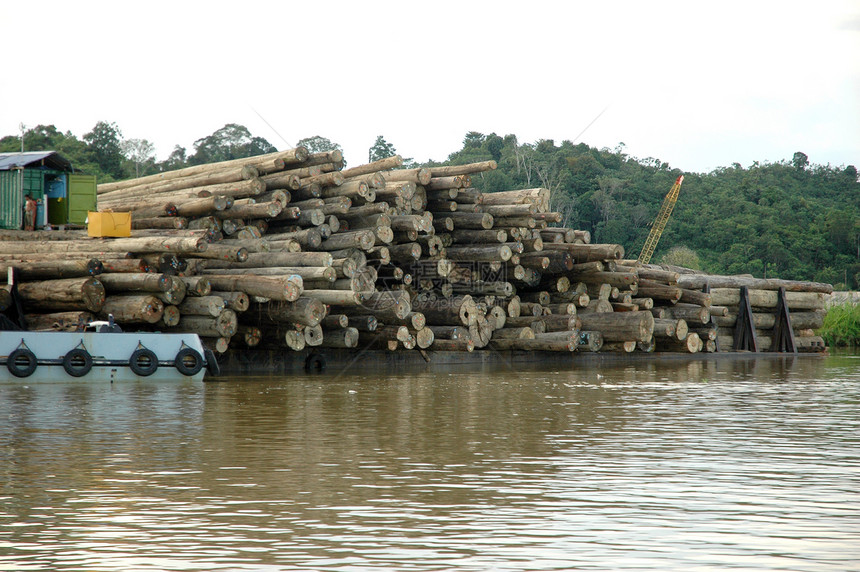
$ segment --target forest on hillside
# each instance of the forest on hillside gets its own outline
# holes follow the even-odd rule
[[[542,186],[552,190],[552,208],[564,214],[563,225],[590,231],[594,242],[622,244],[631,258],[638,255],[666,193],[680,174],[685,176],[678,202],[651,262],[671,263],[723,274],[749,273],[755,276],[830,282],[838,289],[857,289],[860,284],[860,184],[855,166],[816,165],[800,150],[782,161],[720,167],[709,173],[685,173],[656,158],[638,158],[627,155],[623,143],[613,149],[549,140],[521,144],[515,136],[467,132],[461,149],[452,152],[444,163],[458,164],[495,159],[499,168],[473,179],[473,184],[485,192]],[[55,150],[68,159],[79,171],[96,174],[100,183],[189,166],[263,154],[277,149],[266,140],[252,135],[246,127],[232,123],[194,142],[193,153],[177,145],[167,159],[156,162],[153,145],[144,139],[123,139],[118,125],[102,121],[80,139],[69,132],[62,132],[52,125],[40,125],[23,133],[26,151]],[[319,135],[298,141],[312,152],[338,148],[339,144]],[[368,153],[371,160],[396,153],[396,147],[379,135]],[[0,152],[21,151],[21,135],[0,137]]]

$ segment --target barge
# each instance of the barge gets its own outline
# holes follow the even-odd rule
[[[172,381],[183,379],[202,381],[206,373],[217,374],[218,363],[213,353],[204,348],[197,334],[168,334],[144,332],[127,333],[90,331],[76,332],[48,332],[2,331],[0,335],[0,382],[65,382]]]

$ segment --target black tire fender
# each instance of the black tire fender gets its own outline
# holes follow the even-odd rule
[[[326,364],[325,357],[321,354],[314,353],[309,355],[306,359],[305,364],[305,370],[309,372],[319,372],[325,370]]]
[[[199,352],[194,349],[189,347],[184,347],[178,352],[174,360],[174,364],[178,372],[186,376],[194,376],[203,368],[204,362],[203,357]]]
[[[74,348],[65,354],[63,358],[62,365],[67,374],[74,377],[81,377],[89,373],[93,365],[93,360],[88,351],[82,348]]]
[[[151,375],[158,369],[158,360],[156,355],[153,351],[146,348],[139,348],[133,352],[129,360],[129,366],[133,373],[144,378]]]
[[[15,377],[24,378],[28,377],[34,373],[37,368],[37,359],[34,353],[25,347],[19,347],[11,352],[7,359],[7,367],[10,373]],[[26,363],[18,363],[22,361],[26,361]]]

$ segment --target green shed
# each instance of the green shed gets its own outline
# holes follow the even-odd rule
[[[0,229],[22,229],[23,217],[26,194],[37,202],[36,227],[55,226],[71,223],[81,225],[85,224],[88,210],[96,210],[96,180],[94,175],[86,175],[75,172],[70,162],[54,151],[40,151],[19,153],[0,153]]]

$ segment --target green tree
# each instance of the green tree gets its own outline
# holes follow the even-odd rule
[[[145,139],[141,139],[132,138],[123,141],[121,145],[123,153],[134,169],[133,174],[135,178],[139,177],[145,174],[148,168],[150,168],[154,165],[155,153],[155,147],[151,142]]]
[[[251,157],[277,151],[275,147],[262,137],[253,137],[246,127],[238,124],[231,123],[224,126],[208,136],[197,140],[194,144],[195,153],[188,158],[189,165],[195,165],[232,160],[240,158]]]
[[[157,164],[155,168],[159,171],[167,171],[179,169],[188,166],[187,159],[187,152],[185,148],[179,145],[175,145],[173,150],[166,160]]]
[[[317,135],[302,139],[297,144],[297,146],[305,147],[310,153],[317,153],[338,150],[343,151],[340,145],[331,141],[327,138]]]
[[[121,146],[122,134],[116,123],[111,122],[99,121],[90,132],[84,135],[83,139],[87,146],[86,150],[92,161],[104,173],[115,179],[123,178],[122,168],[124,157]]]
[[[368,149],[368,162],[372,162],[397,155],[397,152],[394,146],[386,141],[382,135],[378,135],[373,145]]]
[[[795,152],[792,158],[792,164],[796,170],[800,171],[804,171],[809,165],[809,160],[807,155],[801,152]]]
[[[701,270],[701,261],[697,253],[693,250],[685,246],[674,246],[667,251],[661,258],[661,263],[669,265],[678,266],[695,270]]]

